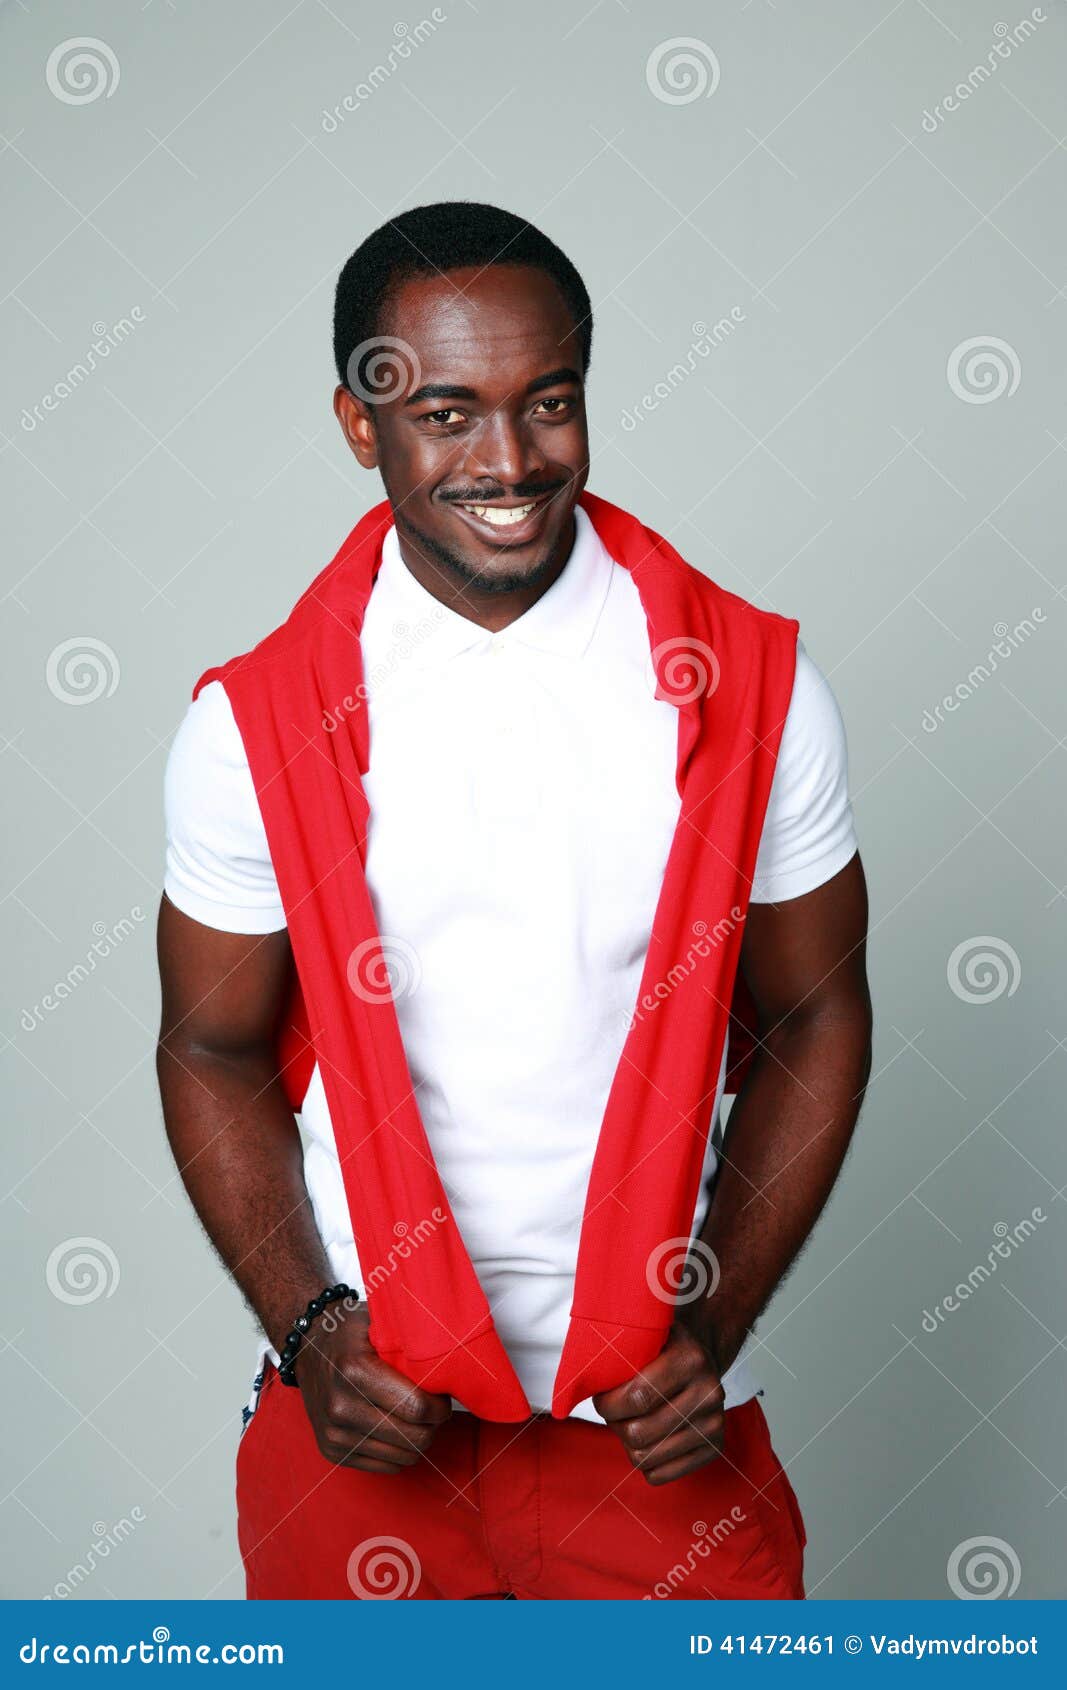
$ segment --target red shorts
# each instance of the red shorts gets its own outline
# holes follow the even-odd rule
[[[331,1464],[318,1451],[299,1391],[283,1387],[269,1365],[259,1404],[240,1441],[237,1462],[238,1532],[250,1599],[462,1599],[513,1596],[522,1599],[802,1599],[805,1532],[795,1494],[774,1452],[758,1398],[727,1411],[724,1454],[693,1474],[654,1489],[632,1467],[615,1433],[603,1424],[538,1415],[522,1423],[496,1424],[460,1411],[439,1431],[425,1458],[394,1476],[368,1474]]]

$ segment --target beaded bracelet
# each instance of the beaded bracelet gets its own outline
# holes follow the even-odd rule
[[[316,1317],[322,1313],[330,1304],[344,1298],[358,1303],[360,1294],[343,1283],[327,1287],[316,1297],[310,1301],[304,1313],[295,1320],[293,1328],[287,1335],[285,1346],[279,1358],[278,1374],[283,1384],[293,1387],[298,1387],[294,1366],[304,1338]]]

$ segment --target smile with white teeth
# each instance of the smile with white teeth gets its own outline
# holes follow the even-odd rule
[[[535,507],[534,502],[508,509],[489,506],[463,503],[462,507],[495,526],[506,526],[518,524],[525,520]]]

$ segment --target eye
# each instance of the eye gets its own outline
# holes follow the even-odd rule
[[[453,419],[459,421],[463,420],[462,413],[452,408],[445,408],[424,415],[421,420],[428,423],[437,428],[452,426],[449,419]]]
[[[558,417],[565,416],[574,406],[574,400],[569,397],[552,396],[541,400],[536,408],[538,410],[544,410],[544,414],[551,417]]]

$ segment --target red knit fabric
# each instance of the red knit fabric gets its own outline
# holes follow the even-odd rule
[[[299,983],[280,1053],[289,1093],[298,1107],[315,1060],[320,1066],[368,1297],[372,1343],[385,1360],[428,1390],[450,1393],[483,1420],[520,1421],[531,1412],[456,1225],[419,1115],[392,996],[353,991],[348,979],[355,952],[363,979],[379,960],[379,939],[364,870],[368,803],[362,784],[370,752],[358,635],[393,513],[386,502],[367,513],[281,625],[250,652],[200,677],[224,684],[247,753],[287,920]],[[570,1325],[555,1383],[552,1413],[562,1419],[585,1397],[624,1382],[659,1353],[672,1320],[672,1299],[661,1265],[684,1246],[694,1214],[760,834],[793,683],[798,622],[747,604],[684,562],[667,541],[617,507],[586,492],[580,500],[611,558],[630,571],[644,607],[659,693],[679,710],[677,779],[682,805],[655,917],[637,1005],[604,1113],[583,1220]],[[397,1223],[420,1231],[405,1260],[376,1275],[375,1268],[398,1260]],[[742,1025],[751,1026],[751,1000],[741,1000]]]

